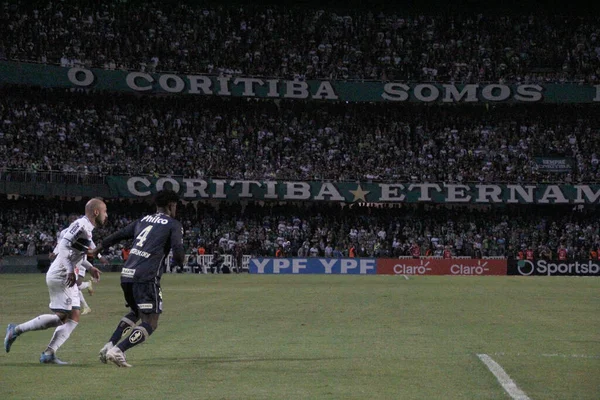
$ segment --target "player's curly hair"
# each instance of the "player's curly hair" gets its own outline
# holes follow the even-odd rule
[[[166,189],[160,191],[156,193],[154,201],[157,207],[166,207],[170,203],[177,203],[179,200],[179,195],[175,191]]]

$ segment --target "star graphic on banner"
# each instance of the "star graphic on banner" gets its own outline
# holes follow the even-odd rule
[[[371,192],[370,191],[366,191],[362,189],[361,185],[359,184],[356,190],[350,190],[349,192],[353,194],[354,196],[353,202],[355,202],[359,200],[361,200],[366,203],[366,195]]]

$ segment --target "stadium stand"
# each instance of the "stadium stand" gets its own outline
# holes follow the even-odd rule
[[[183,97],[171,98],[145,98],[104,93],[73,93],[63,89],[47,90],[8,87],[0,89],[0,179],[17,179],[17,171],[81,173],[89,182],[97,175],[144,175],[165,174],[190,177],[223,177],[233,179],[276,179],[435,181],[458,182],[593,182],[599,180],[600,116],[595,105],[506,105],[490,107],[397,105],[393,104],[349,104],[310,102]],[[541,171],[534,159],[540,156],[566,157],[573,160],[575,169],[561,173]]]
[[[39,2],[33,7],[27,2],[3,2],[0,18],[0,58],[63,65],[149,71],[167,71],[300,78],[402,80],[467,82],[498,81],[547,82],[581,81],[597,84],[600,74],[599,21],[592,13],[586,17],[554,15],[535,14],[518,16],[459,13],[442,16],[429,16],[391,11],[381,12],[359,9],[343,11],[282,5],[231,5],[182,2],[173,7],[161,2]]]
[[[0,85],[0,183],[63,183],[79,185],[104,185],[107,175],[268,180],[364,181],[474,183],[597,184],[600,180],[600,114],[596,104],[533,104],[439,105],[243,99],[211,96],[153,96]],[[469,83],[558,83],[599,84],[600,71],[600,20],[592,13],[585,17],[541,14],[509,15],[455,13],[433,16],[391,11],[342,11],[317,8],[181,3],[174,8],[160,2],[11,2],[0,4],[0,61],[148,72],[202,73],[223,76],[254,76],[301,80],[313,79]],[[216,248],[235,261],[246,255],[275,255],[279,249],[286,255],[325,255],[336,250],[345,255],[353,243],[360,256],[412,256],[411,247],[418,244],[421,256],[441,257],[447,247],[455,257],[513,257],[525,248],[546,254],[563,245],[572,257],[585,258],[600,247],[597,205],[510,205],[496,206],[403,204],[385,208],[348,204],[221,202],[183,202],[180,212],[189,259],[205,267]],[[82,200],[11,193],[0,198],[0,241],[3,256],[47,254],[70,214],[82,209]],[[148,208],[145,202],[109,198],[109,225],[98,235],[123,226]],[[540,157],[570,159],[571,165],[563,171],[543,171],[536,159]],[[107,255],[116,261],[123,256],[121,247]],[[204,247],[207,255],[199,255],[197,248]]]
[[[179,218],[184,226],[186,254],[197,259],[199,246],[206,249],[206,254],[198,263],[205,267],[215,250],[238,259],[243,255],[274,256],[279,247],[288,256],[308,256],[312,247],[320,257],[336,249],[347,256],[349,245],[356,244],[359,256],[410,256],[412,243],[420,245],[420,254],[441,257],[447,245],[455,257],[515,257],[520,250],[531,249],[538,253],[550,251],[555,258],[559,246],[566,248],[570,256],[587,260],[590,251],[600,249],[600,221],[597,208],[575,209],[571,206],[542,207],[537,205],[487,206],[407,205],[397,208],[314,204],[261,205],[257,203],[212,205],[201,202],[188,202],[179,208]],[[26,255],[47,254],[54,246],[57,232],[66,226],[69,215],[80,210],[85,201],[45,199],[35,196],[8,199],[5,195],[0,202],[0,241],[3,255]],[[124,200],[108,200],[110,218],[107,225],[96,234],[100,238],[152,209],[147,203]],[[121,259],[121,246],[106,255],[117,262]]]

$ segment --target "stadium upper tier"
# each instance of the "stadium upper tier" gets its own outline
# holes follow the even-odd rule
[[[598,84],[600,72],[600,18],[592,12],[586,17],[566,17],[555,15],[497,16],[467,13],[439,16],[405,15],[401,11],[373,12],[363,9],[342,12],[304,7],[188,4],[171,5],[165,2],[114,1],[104,2],[42,2],[10,1],[0,5],[0,59],[22,60],[56,64],[131,70],[188,72],[289,78],[305,78],[471,82],[492,81],[515,82],[547,82],[580,81]]]
[[[600,181],[600,115],[595,105],[560,105],[432,106],[381,104],[351,104],[191,97],[161,98],[95,93],[74,93],[64,90],[49,90],[16,87],[0,89],[0,166],[3,178],[10,170],[75,172],[90,175],[137,175],[166,174],[196,178],[260,179],[269,180],[362,180],[408,182],[538,182],[587,183]],[[542,169],[539,157],[550,161],[554,157],[566,162],[558,169]]]

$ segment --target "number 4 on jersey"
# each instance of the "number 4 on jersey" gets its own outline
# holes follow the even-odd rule
[[[151,226],[148,226],[139,233],[135,240],[137,240],[136,247],[143,247],[144,243],[147,239],[148,234],[149,234],[153,227],[153,225],[149,225]]]

